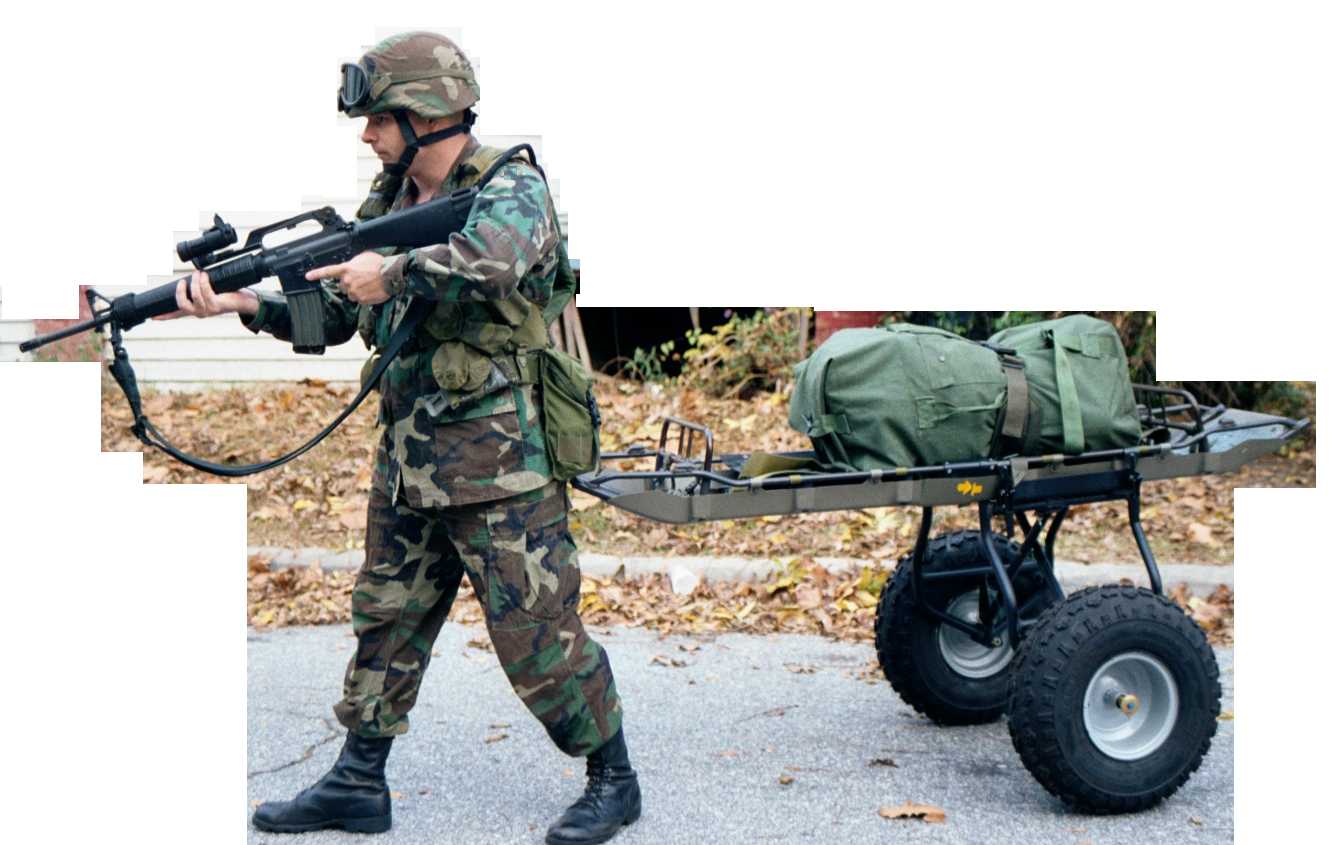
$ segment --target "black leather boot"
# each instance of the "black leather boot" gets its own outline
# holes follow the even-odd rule
[[[546,839],[547,845],[592,845],[609,841],[622,827],[637,821],[641,812],[641,795],[636,775],[630,765],[623,730],[587,757],[588,783],[584,794],[568,808],[549,830]]]
[[[391,824],[389,791],[384,776],[384,768],[393,738],[366,738],[349,731],[341,753],[331,770],[312,786],[304,790],[291,801],[265,802],[258,807],[252,818],[255,827],[268,832],[295,833],[334,828],[363,833],[387,832]]]

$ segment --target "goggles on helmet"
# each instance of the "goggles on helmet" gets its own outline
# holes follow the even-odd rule
[[[370,101],[381,96],[390,85],[435,78],[447,77],[469,82],[474,80],[473,73],[463,70],[435,69],[413,73],[369,73],[361,63],[344,63],[341,67],[341,83],[338,94],[338,111],[345,111],[366,106]]]
[[[364,67],[357,63],[344,63],[341,67],[341,83],[338,93],[338,106],[340,112],[364,106],[371,98],[371,80]]]

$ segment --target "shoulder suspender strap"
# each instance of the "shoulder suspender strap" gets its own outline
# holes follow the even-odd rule
[[[501,167],[510,161],[520,152],[526,152],[529,164],[536,169],[545,182],[545,176],[544,171],[537,162],[535,152],[531,146],[525,143],[513,146],[502,152],[490,165],[482,175],[477,183],[479,187],[484,187]]]

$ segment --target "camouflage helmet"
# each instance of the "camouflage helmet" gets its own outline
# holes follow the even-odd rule
[[[442,118],[468,109],[478,102],[480,94],[471,63],[459,48],[449,39],[431,32],[418,31],[394,35],[380,42],[364,55],[356,65],[343,65],[343,83],[339,93],[339,108],[350,117],[401,110],[411,111],[426,119]]]

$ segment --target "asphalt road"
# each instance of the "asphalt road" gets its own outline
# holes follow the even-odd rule
[[[596,636],[607,646],[626,707],[626,735],[644,792],[644,816],[613,841],[620,843],[810,842],[1067,843],[1230,843],[1233,838],[1233,724],[1223,720],[1204,765],[1176,795],[1151,812],[1099,818],[1071,813],[1032,779],[1013,750],[1004,722],[975,728],[940,728],[918,716],[884,682],[870,683],[857,676],[874,654],[870,646],[792,635],[728,635],[709,641],[617,628]],[[446,624],[406,736],[397,741],[386,772],[395,795],[393,829],[375,838],[336,832],[281,836],[250,830],[250,843],[540,843],[547,825],[582,791],[582,763],[560,755],[514,695],[492,654],[467,643],[486,639],[483,628]],[[249,811],[260,800],[289,797],[328,770],[344,735],[330,713],[353,641],[343,626],[251,632],[249,647]],[[942,824],[880,818],[878,809],[907,801],[936,805],[948,814]],[[1219,649],[1226,711],[1232,708],[1232,653]]]

